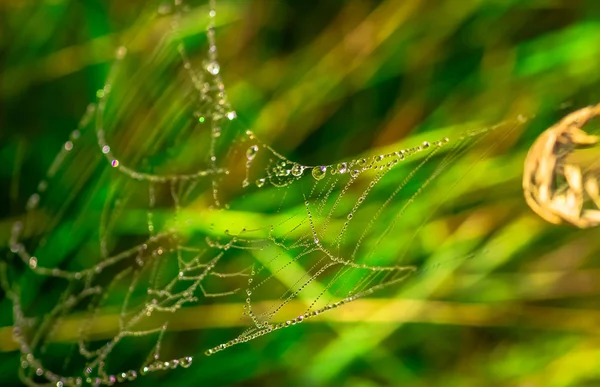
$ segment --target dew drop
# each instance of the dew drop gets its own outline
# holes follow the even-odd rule
[[[298,177],[302,175],[303,173],[304,167],[298,164],[294,164],[291,170],[292,175]]]
[[[261,179],[256,180],[256,186],[259,187],[259,188],[264,186],[266,180],[264,179],[266,178],[259,178]]]
[[[315,180],[321,180],[326,176],[327,168],[326,166],[317,166],[319,167],[314,167],[312,170],[312,175]]]
[[[220,69],[220,65],[216,61],[212,61],[207,64],[206,68],[208,72],[214,75],[216,75],[219,73]]]
[[[191,366],[193,359],[192,357],[188,356],[180,359],[180,363],[181,367],[185,368],[189,368]]]
[[[348,168],[347,169],[347,164],[346,162],[342,162],[337,165],[337,172],[340,172],[338,173],[343,174],[347,172]]]
[[[137,374],[135,370],[129,370],[127,374],[127,379],[130,381],[132,381],[136,379],[137,378]]]
[[[347,219],[350,220],[353,218],[353,214],[351,212],[349,215],[348,213]]]
[[[73,147],[73,143],[71,141],[67,141],[66,143],[65,141],[64,148],[67,152],[68,151],[72,150]]]
[[[226,116],[229,120],[234,120],[237,116],[236,112],[235,111],[231,111],[227,113]]]
[[[119,161],[115,159],[114,158],[111,162],[111,166],[114,167],[118,167],[119,165]]]
[[[104,145],[102,148],[102,153],[106,154],[110,152],[110,147],[108,145]]]
[[[29,265],[31,269],[36,269],[37,265],[37,258],[35,256],[31,256],[29,260]]]
[[[120,46],[116,51],[116,58],[120,60],[121,59],[122,59],[126,56],[127,52],[127,48],[124,46]]]
[[[158,13],[161,15],[166,15],[171,13],[171,6],[168,2],[164,2],[160,4],[158,8]]]
[[[425,149],[430,147],[430,143],[428,141],[424,141],[422,145]]]
[[[356,177],[360,174],[360,171],[356,169],[350,172],[351,176],[351,177],[355,178]]]
[[[249,147],[246,152],[246,156],[249,161],[253,160],[257,153],[259,148],[258,147],[257,145],[253,145]]]
[[[40,199],[40,195],[36,193],[33,193],[29,198],[27,202],[26,208],[29,210],[32,210],[36,208],[39,203]]]

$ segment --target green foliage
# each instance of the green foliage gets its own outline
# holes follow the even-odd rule
[[[35,274],[10,248],[13,222],[24,221],[22,236],[39,266],[82,272],[103,262],[102,248],[113,255],[147,242],[150,223],[157,232],[177,228],[186,246],[226,240],[230,235],[284,242],[308,236],[335,250],[337,235],[344,235],[337,252],[345,258],[358,251],[355,262],[368,265],[414,267],[415,275],[319,316],[206,357],[204,351],[234,339],[251,322],[241,317],[246,285],[235,278],[209,277],[205,285],[217,293],[241,287],[232,297],[206,297],[174,314],[161,342],[167,359],[195,356],[192,367],[152,373],[131,383],[155,385],[228,385],[579,386],[600,384],[598,330],[600,281],[598,229],[583,230],[547,224],[525,206],[521,186],[523,159],[536,137],[566,113],[599,101],[600,3],[593,1],[447,1],[403,0],[345,2],[219,1],[215,29],[221,75],[237,119],[224,121],[214,152],[231,174],[220,182],[219,198],[230,207],[213,211],[212,180],[198,180],[198,185],[150,184],[151,206],[147,186],[116,169],[127,166],[147,174],[183,174],[205,169],[218,174],[209,159],[214,106],[200,102],[177,51],[181,41],[192,69],[206,69],[208,5],[192,1],[171,31],[171,14],[158,16],[156,10],[167,5],[141,1],[3,1],[0,31],[1,79],[0,150],[3,211],[0,220],[0,246],[8,283],[18,285],[25,314],[37,317],[64,303],[64,290],[78,283]],[[287,292],[315,275],[319,250],[301,257],[300,248],[270,244],[261,249],[227,250],[220,273],[261,267],[268,286],[253,293],[256,309],[283,302]],[[97,281],[108,288],[89,340],[95,349],[117,333],[121,304],[147,298],[145,285],[130,291],[116,278],[125,265],[98,274]],[[316,182],[310,174],[313,167],[335,165],[421,146],[427,140],[431,145],[389,168],[357,212],[352,208],[379,172],[365,169],[345,194],[350,172]],[[338,272],[324,274],[297,291],[287,307],[297,313],[323,294],[335,302],[353,291],[388,283],[357,269],[330,287]],[[61,320],[41,355],[57,373],[83,369],[83,363],[62,365],[77,354],[76,339],[86,310],[83,306]],[[19,352],[12,339],[13,305],[6,297],[0,303],[0,377],[3,386],[18,385]],[[107,362],[110,369],[137,369],[156,343],[156,336],[121,341]],[[286,187],[274,187],[270,149],[305,168],[302,178],[281,178]],[[58,152],[66,157],[42,200],[44,210],[24,211]],[[90,103],[110,93],[102,123],[93,111],[75,139],[72,133]],[[260,148],[252,167],[246,168],[247,128],[271,148]],[[105,159],[93,131],[103,128],[111,146]],[[157,283],[176,276],[179,268],[165,264]],[[115,52],[122,44],[128,48],[127,61],[115,61]],[[172,202],[190,192],[176,212]],[[351,213],[353,226],[338,234]],[[118,155],[118,165],[111,168],[112,155]],[[250,188],[240,186],[249,173]],[[264,188],[254,182],[266,175]],[[307,207],[313,218],[303,223]]]

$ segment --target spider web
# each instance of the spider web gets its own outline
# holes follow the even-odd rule
[[[150,22],[128,47],[119,47],[106,82],[55,159],[27,204],[25,221],[15,223],[10,242],[12,254],[26,265],[2,266],[2,285],[13,304],[14,336],[22,355],[20,376],[27,385],[113,385],[154,371],[191,366],[193,354],[164,354],[163,346],[172,316],[195,304],[210,304],[222,298],[243,303],[240,317],[247,327],[238,336],[206,350],[206,356],[314,318],[323,313],[408,280],[440,262],[430,262],[417,240],[429,221],[443,211],[447,193],[459,185],[461,177],[499,141],[525,122],[523,117],[491,127],[441,136],[401,149],[387,149],[329,165],[306,165],[289,159],[264,142],[240,122],[228,99],[217,55],[214,6],[191,8],[177,0],[172,4],[163,3],[155,13],[139,17]],[[190,55],[189,28],[183,15],[204,12],[208,15],[204,55]],[[75,315],[76,343],[59,362],[48,354]],[[132,343],[149,349],[147,359],[132,359],[130,364],[113,364],[110,354]],[[57,302],[49,309],[21,296],[20,288],[26,286],[51,293]],[[111,339],[103,342],[94,336],[95,328],[107,323],[102,317],[109,311],[120,315]],[[468,246],[454,257],[464,259],[479,253],[479,246]]]

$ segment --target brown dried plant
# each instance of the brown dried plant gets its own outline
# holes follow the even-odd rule
[[[549,222],[555,224],[567,223],[580,228],[588,228],[600,225],[600,191],[599,186],[600,170],[596,164],[599,158],[597,154],[589,165],[584,165],[573,160],[572,155],[577,148],[596,146],[600,141],[598,136],[588,134],[582,128],[592,119],[600,114],[600,104],[586,107],[571,113],[542,133],[531,147],[525,160],[523,180],[523,187],[526,201],[533,211]]]

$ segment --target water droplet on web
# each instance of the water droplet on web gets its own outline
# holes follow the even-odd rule
[[[166,15],[170,14],[172,10],[171,5],[169,2],[164,2],[160,4],[158,8],[158,13],[161,15]]]
[[[351,177],[355,178],[356,177],[360,174],[360,171],[356,169],[350,172],[351,176]]]
[[[350,220],[353,218],[353,214],[351,213],[347,215],[347,219]]]
[[[35,209],[39,203],[40,199],[40,195],[36,193],[33,193],[29,198],[27,202],[26,208],[29,210]]]
[[[298,177],[302,175],[304,167],[298,164],[294,164],[291,170],[292,175]]]
[[[430,147],[430,143],[428,141],[424,141],[422,145],[423,145],[423,149],[424,147],[425,149]]]
[[[220,137],[221,133],[221,128],[219,127],[215,127],[213,130],[213,137]]]
[[[125,56],[127,52],[127,48],[125,46],[121,46],[117,49],[116,53],[117,59],[123,59]]]
[[[29,260],[29,265],[31,269],[35,269],[37,266],[37,258],[35,256],[31,256]]]
[[[96,94],[97,98],[101,99],[104,98],[105,94],[104,90],[102,89],[98,89],[100,90],[97,90]]]
[[[207,64],[206,68],[208,72],[214,75],[216,75],[219,73],[220,69],[220,65],[216,61],[212,61]]]
[[[200,123],[204,123],[205,121],[205,117],[201,116],[198,118],[198,122]]]
[[[326,176],[327,168],[326,166],[317,166],[312,169],[312,175],[315,180],[321,180]]]
[[[73,143],[71,141],[67,141],[66,143],[65,141],[64,148],[67,152],[68,151],[72,150],[73,147]]]
[[[347,164],[346,162],[342,162],[337,165],[337,172],[340,172],[338,173],[343,174],[347,172]]]
[[[231,111],[227,113],[226,116],[229,120],[234,120],[237,116],[236,112],[235,111]]]
[[[102,148],[102,153],[106,154],[110,152],[110,147],[108,145],[104,145]]]
[[[246,152],[246,156],[249,161],[253,160],[256,155],[259,149],[257,145],[253,145],[249,147]]]
[[[111,166],[114,167],[118,167],[119,165],[119,161],[115,159],[114,158],[111,162]]]
[[[264,179],[266,178],[259,178],[261,179],[256,180],[256,186],[259,187],[259,188],[264,186],[266,180]]]

